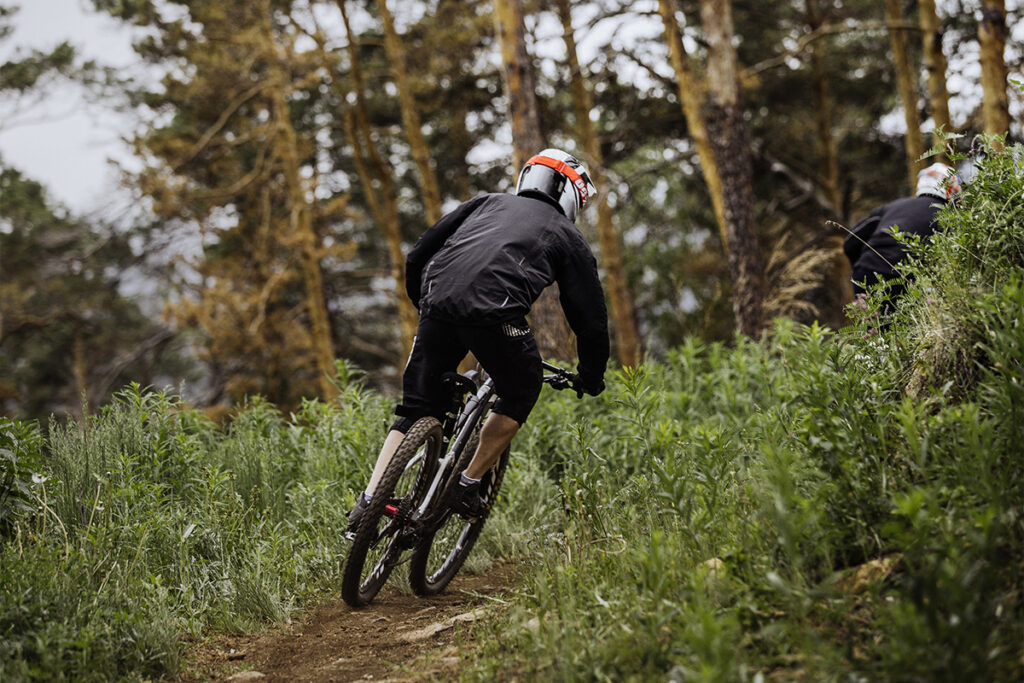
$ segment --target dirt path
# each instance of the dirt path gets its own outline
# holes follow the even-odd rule
[[[514,568],[508,565],[494,565],[483,574],[475,576],[457,576],[444,594],[427,599],[401,594],[388,585],[368,608],[353,610],[339,600],[318,607],[289,624],[263,634],[246,636],[217,636],[196,646],[188,653],[186,671],[178,680],[183,682],[204,681],[331,681],[342,682],[372,680],[417,681],[432,677],[446,678],[445,673],[459,667],[459,651],[473,644],[468,625],[501,604],[501,595],[514,586]]]

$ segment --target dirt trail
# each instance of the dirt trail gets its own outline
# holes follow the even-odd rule
[[[459,666],[458,651],[473,643],[468,624],[500,604],[501,595],[508,592],[514,583],[514,568],[508,565],[495,565],[481,575],[456,577],[444,594],[431,598],[401,595],[392,586],[386,586],[371,605],[361,610],[353,610],[339,600],[317,607],[289,624],[260,635],[238,636],[217,636],[196,646],[188,653],[186,670],[178,680],[183,682],[204,681],[332,681],[340,682],[374,680],[417,681],[432,677],[445,678],[445,671],[453,671]]]

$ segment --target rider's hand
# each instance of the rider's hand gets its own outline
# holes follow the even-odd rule
[[[605,383],[603,377],[591,378],[585,378],[581,376],[577,376],[577,380],[574,384],[574,389],[576,390],[578,398],[582,398],[584,393],[588,394],[592,396],[596,396],[603,392],[605,388]]]

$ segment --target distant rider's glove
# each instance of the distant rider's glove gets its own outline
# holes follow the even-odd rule
[[[592,396],[596,396],[603,392],[605,388],[605,383],[603,377],[591,378],[585,378],[582,376],[577,376],[577,380],[574,385],[578,398],[582,398],[584,393],[588,394]]]

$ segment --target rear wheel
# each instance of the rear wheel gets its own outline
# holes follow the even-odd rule
[[[435,595],[443,591],[462,566],[478,538],[496,500],[508,462],[509,451],[506,447],[494,468],[485,475],[481,481],[482,496],[486,502],[483,512],[477,519],[465,520],[454,514],[450,514],[440,528],[433,534],[419,539],[410,560],[409,579],[413,591],[420,596]],[[448,486],[457,485],[458,476],[468,465],[475,451],[479,438],[478,434],[465,447],[453,474],[449,479]],[[442,502],[446,497],[443,492],[437,499]]]
[[[411,516],[423,499],[439,457],[442,445],[442,429],[437,419],[428,417],[418,420],[410,429],[401,443],[376,489],[357,529],[345,565],[342,583],[342,597],[351,607],[363,607],[374,598],[412,541],[412,529]]]

